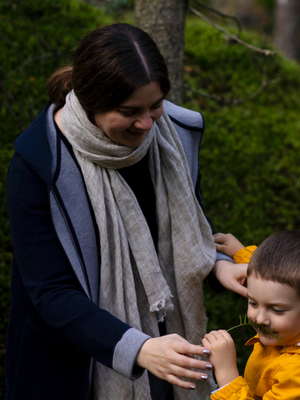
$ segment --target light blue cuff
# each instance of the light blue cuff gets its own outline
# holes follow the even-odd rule
[[[234,263],[234,260],[230,257],[226,255],[223,253],[217,251],[216,260],[216,261],[223,260],[229,261]]]
[[[134,380],[140,377],[143,373],[144,369],[134,364],[137,356],[143,344],[151,337],[133,328],[131,328],[125,332],[121,340],[117,344],[114,351],[113,360],[112,364],[113,370],[119,373],[129,379]]]

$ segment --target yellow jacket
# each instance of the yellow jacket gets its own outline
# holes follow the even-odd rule
[[[252,246],[248,246],[243,248],[236,253],[233,257],[235,263],[249,263],[253,253],[257,247],[258,246],[253,245]]]
[[[257,335],[248,341],[246,345],[254,344],[254,348],[248,360],[245,371],[244,378],[240,376],[210,396],[212,400],[300,400],[300,348],[297,344],[298,342],[300,346],[300,334],[294,339],[292,344],[288,344],[284,347],[261,346]]]
[[[245,345],[250,345],[254,344],[254,348],[248,360],[245,370],[244,378],[240,376],[211,395],[211,400],[300,400],[300,332],[299,335],[293,339],[292,343],[286,344],[285,348],[281,346],[275,347],[261,345],[257,335],[248,341]],[[248,263],[257,246],[250,246],[240,250],[235,255],[233,260],[237,263]]]

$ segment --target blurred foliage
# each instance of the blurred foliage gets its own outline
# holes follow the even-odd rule
[[[298,229],[300,217],[296,206],[299,202],[300,169],[298,159],[300,144],[299,92],[300,82],[300,69],[298,65],[288,61],[279,56],[267,57],[227,40],[224,35],[195,17],[188,17],[186,30],[185,91],[185,106],[202,112],[206,123],[206,131],[203,139],[200,160],[202,175],[202,190],[207,213],[211,219],[216,231],[231,232],[246,244],[258,244],[267,236],[281,229]],[[101,9],[82,3],[78,0],[29,0],[25,2],[17,1],[0,1],[0,34],[2,45],[0,49],[1,64],[0,69],[1,134],[0,167],[0,301],[2,313],[0,328],[0,376],[0,399],[3,394],[3,363],[9,299],[9,280],[12,244],[10,238],[5,202],[5,175],[12,152],[12,143],[40,112],[47,100],[45,85],[47,78],[58,68],[69,63],[71,54],[81,37],[95,27],[120,21],[120,13],[107,11],[105,15]],[[246,300],[237,295],[227,292],[217,295],[205,288],[207,313],[209,317],[209,329],[228,328],[237,324],[239,316],[246,313]],[[244,349],[243,344],[252,334],[241,329],[232,332],[237,344],[239,365],[241,372],[250,349]],[[269,49],[270,45],[263,36],[244,31],[241,38],[254,45]],[[237,101],[253,95],[264,81],[276,80],[251,99],[239,105],[234,105]],[[198,95],[195,90],[218,96],[219,101]],[[132,22],[132,14],[126,16],[126,22]],[[118,2],[130,7],[131,1]]]
[[[12,146],[13,142],[29,125],[42,109],[47,101],[47,94],[45,88],[46,81],[53,72],[60,67],[66,65],[70,62],[72,50],[76,47],[80,39],[89,31],[97,26],[109,24],[113,22],[112,18],[104,15],[102,11],[75,0],[37,0],[17,1],[0,1],[0,36],[1,40],[0,55],[1,62],[0,71],[0,108],[1,128],[0,141],[1,145],[0,156],[0,302],[1,310],[0,333],[0,398],[3,398],[5,342],[9,305],[9,288],[12,253],[12,245],[10,237],[6,206],[5,191],[6,171],[13,153]]]
[[[123,21],[129,22],[126,18],[132,19],[132,14],[134,7],[134,0],[82,0],[86,3],[99,9],[99,8],[103,10],[107,15],[111,16],[114,20],[114,22],[125,22]],[[126,14],[131,14],[130,16]]]
[[[266,56],[227,40],[225,36],[198,19],[191,17],[187,22],[186,37],[185,83],[186,87],[184,105],[189,108],[201,111],[204,117],[206,128],[200,153],[200,164],[202,176],[202,190],[207,214],[212,221],[215,230],[236,235],[245,245],[260,244],[264,238],[280,230],[300,230],[300,214],[298,208],[300,201],[300,167],[299,163],[300,139],[300,120],[299,116],[300,104],[300,68],[298,64],[284,59],[279,55]],[[223,328],[227,329],[237,324],[239,316],[246,314],[246,300],[233,293],[225,292],[218,296],[206,290],[206,305],[209,318],[209,329]],[[240,371],[243,369],[249,350],[242,346],[250,334],[241,330],[236,332]],[[272,48],[262,37],[245,31],[241,38],[249,43],[262,48]],[[240,99],[248,99],[260,88],[263,80],[273,82],[263,88],[257,95],[241,104],[234,106]],[[195,90],[218,96],[219,101],[200,96]]]
[[[104,9],[107,14],[112,16],[117,23],[120,19],[120,18],[124,20],[124,13],[132,12],[134,8],[134,0],[109,0],[111,1],[107,1],[107,2]]]
[[[256,3],[263,6],[268,12],[273,12],[275,7],[275,1],[273,0],[256,0]]]
[[[0,150],[0,307],[1,311],[0,328],[0,398],[4,398],[3,393],[4,370],[5,354],[5,342],[10,300],[10,268],[12,260],[12,245],[9,233],[9,224],[7,215],[5,195],[5,186],[7,167],[13,153],[12,149],[8,147]]]
[[[29,125],[39,112],[47,100],[45,85],[47,78],[59,67],[70,63],[70,51],[76,47],[80,39],[93,28],[105,24],[113,23],[111,18],[103,15],[103,12],[77,0],[61,0],[54,2],[50,0],[31,0],[29,1],[12,1],[0,2],[0,11],[1,15],[0,22],[1,41],[0,56],[2,61],[0,69],[0,86],[1,116],[2,124],[1,129],[3,133],[1,140],[5,143],[12,143],[19,133]]]

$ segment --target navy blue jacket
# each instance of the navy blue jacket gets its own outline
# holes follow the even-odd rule
[[[114,350],[130,327],[107,312],[97,307],[100,261],[98,232],[79,166],[63,139],[49,140],[49,120],[47,120],[48,104],[34,122],[15,142],[15,153],[8,172],[7,192],[9,215],[14,246],[11,292],[11,304],[7,343],[6,400],[87,400],[90,394],[91,360],[95,359],[109,367],[113,367]],[[167,102],[165,106],[180,136],[189,164],[193,181],[200,201],[197,182],[198,172],[198,154],[203,126],[201,114],[186,110]],[[131,378],[138,377],[141,372],[136,366]],[[137,338],[141,346],[146,339],[142,333]],[[63,161],[68,168],[68,175],[64,166]]]

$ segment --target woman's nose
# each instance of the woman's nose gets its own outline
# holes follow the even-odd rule
[[[152,126],[154,121],[150,115],[149,113],[146,113],[142,115],[137,119],[134,124],[134,127],[141,130],[148,131],[150,130]]]

